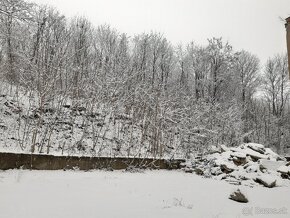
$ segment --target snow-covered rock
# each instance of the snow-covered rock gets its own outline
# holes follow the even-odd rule
[[[264,154],[266,150],[265,149],[264,145],[255,143],[247,143],[246,146],[251,149],[261,154]]]
[[[261,159],[260,161],[259,159],[260,168],[261,170],[265,169],[268,170],[277,171],[278,168],[285,165],[287,163],[283,161],[277,161],[271,160]]]
[[[269,148],[265,148],[265,156],[266,154],[269,158],[268,159],[272,160],[281,161],[285,161],[285,158],[283,158]]]
[[[213,145],[209,147],[208,153],[212,154],[216,153],[220,153],[221,152],[219,148],[216,146]]]
[[[223,173],[220,167],[213,167],[213,169],[212,167],[210,171],[211,173],[211,174],[215,176],[219,175]]]
[[[277,172],[279,172],[283,174],[289,174],[290,176],[290,166],[282,165],[284,166],[280,166],[277,170]]]
[[[247,173],[251,173],[260,171],[259,164],[258,164],[254,162],[251,162],[247,164],[244,166],[244,170],[245,169]]]
[[[233,156],[233,161],[237,166],[246,164],[247,160],[246,162],[246,154],[242,152],[233,152],[231,155],[232,158]]]
[[[223,162],[220,166],[221,171],[225,173],[229,173],[232,172],[237,169],[236,165],[230,162],[225,162],[227,161]]]
[[[230,194],[229,199],[242,203],[247,203],[248,201],[248,200],[245,194],[244,194],[239,190],[241,189],[238,189],[234,191]]]
[[[221,152],[223,152],[230,150],[229,149],[226,145],[222,144],[221,146],[220,144]]]
[[[252,159],[258,161],[256,160],[263,159],[268,159],[268,156],[260,153],[256,151],[253,151],[255,150],[249,148],[245,148],[243,151],[246,155],[250,156]]]
[[[241,159],[246,158],[246,154],[242,152],[234,152],[230,154],[232,157],[236,157]]]
[[[276,180],[277,180],[274,176],[270,175],[262,175],[258,176],[255,180],[257,182],[265,186],[265,187],[272,188],[276,186]]]

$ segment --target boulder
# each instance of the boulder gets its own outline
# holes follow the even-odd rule
[[[277,170],[277,172],[281,173],[281,177],[284,179],[289,179],[290,177],[290,166],[284,165],[285,166],[280,166]]]
[[[276,178],[270,175],[262,175],[257,177],[255,178],[257,179],[253,179],[258,183],[264,185],[265,187],[272,188],[276,186]]]
[[[237,190],[230,194],[229,199],[242,203],[247,203],[248,201],[247,197],[239,190],[241,189],[237,189]]]
[[[233,164],[229,162],[225,162],[221,164],[220,167],[221,171],[225,173],[230,173],[237,169],[237,167]]]
[[[265,149],[264,145],[255,143],[247,143],[246,146],[251,149],[261,154],[264,154],[266,150]]]
[[[277,170],[277,172],[280,172],[282,174],[289,174],[290,176],[290,166],[289,166],[283,165],[285,166],[280,166]]]
[[[230,154],[232,157],[236,157],[241,159],[246,158],[246,154],[242,152],[234,152]]]
[[[194,170],[194,172],[198,175],[203,175],[204,173],[204,169],[200,167],[196,167]]]
[[[233,152],[232,154],[231,152],[231,157],[233,157],[233,161],[235,165],[236,164],[237,166],[246,164],[247,162],[246,158],[246,154],[241,152]]]
[[[269,170],[276,171],[277,171],[279,167],[283,166],[287,163],[283,161],[277,161],[271,160],[261,159],[259,160],[260,168],[261,171],[265,169],[269,171]]]
[[[245,165],[247,162],[246,158],[243,158],[233,157],[233,163],[238,166],[243,165]]]
[[[208,154],[221,153],[221,151],[217,146],[211,145],[213,146],[210,146],[208,150]]]
[[[281,177],[284,179],[290,179],[290,166],[285,165],[280,167],[277,169],[277,172],[281,173]]]
[[[268,156],[270,160],[283,161],[285,161],[285,158],[280,157],[280,156],[269,148],[265,148],[266,152],[265,150],[265,155],[266,155]]]
[[[250,162],[245,165],[244,166],[245,171],[246,169],[246,173],[251,173],[258,172],[259,170],[259,164],[258,164],[254,162]]]
[[[268,156],[255,151],[249,148],[245,148],[244,150],[243,148],[243,152],[247,155],[251,157],[253,161],[256,161],[260,159],[268,159]]]
[[[222,174],[222,169],[221,171],[220,167],[212,167],[210,171],[211,174],[215,176],[217,176],[221,174]]]

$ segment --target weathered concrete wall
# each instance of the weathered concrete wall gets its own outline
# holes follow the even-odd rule
[[[287,44],[288,60],[288,67],[289,79],[290,77],[290,18],[289,16],[286,20],[286,25],[285,23],[286,31],[286,36]]]
[[[72,169],[77,168],[81,170],[100,169],[116,169],[114,170],[125,169],[129,167],[129,166],[133,166],[142,168],[161,169],[180,169],[180,163],[184,162],[184,160],[172,160],[170,161],[162,159],[138,158],[120,158],[98,157],[86,157],[64,156],[41,155],[37,154],[26,154],[4,153],[0,153],[0,170],[14,169],[18,169],[20,168],[24,169],[47,170],[51,170]]]

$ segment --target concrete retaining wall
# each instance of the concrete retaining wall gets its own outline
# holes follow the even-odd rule
[[[51,170],[72,169],[77,168],[81,170],[102,169],[113,169],[117,170],[121,169],[125,169],[131,166],[143,168],[160,169],[179,169],[181,164],[185,160],[167,160],[161,159],[139,158],[120,158],[98,157],[87,157],[65,156],[39,155],[41,154],[28,154],[6,153],[0,153],[0,170],[17,169],[21,168],[24,169],[47,170]]]

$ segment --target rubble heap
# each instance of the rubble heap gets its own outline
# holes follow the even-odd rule
[[[283,185],[285,181],[284,179],[290,180],[290,162],[288,162],[282,157],[277,154],[270,149],[260,144],[252,143],[247,143],[239,146],[230,148],[223,145],[203,157],[198,157],[193,161],[184,165],[184,170],[187,172],[194,172],[205,177],[212,177],[216,179],[223,180],[235,185],[245,185],[249,186],[262,185],[266,187],[271,188],[278,186]]]

